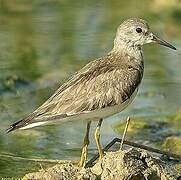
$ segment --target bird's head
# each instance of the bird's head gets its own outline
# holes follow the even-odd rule
[[[137,18],[132,18],[123,22],[118,28],[115,40],[115,42],[114,46],[119,46],[123,43],[127,44],[128,46],[139,47],[140,47],[145,44],[150,43],[157,43],[159,44],[170,48],[176,50],[176,48],[167,42],[154,35],[150,30],[149,26],[148,25],[144,20]]]

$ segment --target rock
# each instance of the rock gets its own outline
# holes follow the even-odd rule
[[[126,151],[109,152],[106,155],[100,163],[100,167],[102,167],[101,179],[104,180],[117,179],[121,180],[126,179],[138,180],[145,179],[153,180],[162,179],[160,180],[169,179],[177,179],[177,174],[175,170],[170,167],[160,160],[156,159],[151,156],[145,151],[133,149],[130,149]],[[93,170],[96,167],[92,167]]]
[[[58,179],[65,180],[105,180],[121,180],[125,179],[134,180],[140,180],[144,179],[149,180],[175,180],[181,177],[177,171],[169,164],[162,161],[158,158],[154,158],[145,151],[137,149],[128,149],[128,150],[112,152],[108,152],[101,161],[98,161],[93,167],[85,168],[81,168],[71,163],[67,163],[59,165],[58,164],[46,170],[42,170],[39,172],[31,173],[24,176],[23,179],[35,179],[54,180]]]
[[[24,180],[31,179],[35,180],[36,179],[53,180],[83,180],[87,179],[94,180],[96,179],[96,175],[95,175],[91,172],[90,168],[81,168],[71,163],[67,163],[63,164],[58,164],[52,167],[45,170],[41,170],[40,172],[31,173],[24,176],[23,179]]]

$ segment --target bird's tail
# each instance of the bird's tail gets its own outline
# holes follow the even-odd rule
[[[7,133],[11,133],[10,132],[15,130],[21,128],[21,125],[20,125],[22,121],[22,120],[19,121],[11,125],[10,126],[6,131]]]
[[[8,133],[13,131],[17,129],[27,129],[38,126],[46,124],[50,123],[48,124],[55,123],[56,121],[56,124],[58,120],[62,120],[60,121],[63,122],[64,118],[68,117],[67,114],[59,114],[57,115],[51,116],[47,116],[37,119],[34,118],[34,116],[29,116],[26,118],[14,123],[15,124],[10,125],[10,127],[5,131]]]

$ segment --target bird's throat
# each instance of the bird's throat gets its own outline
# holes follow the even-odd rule
[[[141,47],[139,46],[135,46],[131,45],[128,43],[122,43],[119,45],[120,44],[115,44],[117,45],[113,47],[112,52],[117,54],[122,57],[124,57],[128,55],[128,56],[133,57],[133,60],[134,58],[136,62],[140,64],[141,63],[143,62],[143,52]]]

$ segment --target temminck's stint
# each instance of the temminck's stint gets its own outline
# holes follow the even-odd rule
[[[87,120],[87,129],[83,144],[82,153],[79,165],[84,166],[86,161],[87,153],[87,149],[89,142],[89,133],[90,125],[92,120],[99,120],[95,133],[95,138],[100,157],[100,160],[103,156],[103,154],[100,142],[100,129],[103,119],[116,113],[120,112],[133,100],[136,95],[143,76],[144,65],[142,47],[145,44],[153,42],[163,45],[175,50],[177,49],[170,44],[154,35],[150,30],[148,25],[144,20],[137,18],[132,18],[125,21],[118,27],[113,48],[108,54],[92,61],[85,66],[74,75],[65,83],[44,103],[40,107],[23,119],[11,125],[7,131],[9,132],[18,129],[26,129],[45,124],[62,122],[67,121],[74,121],[80,119]]]

